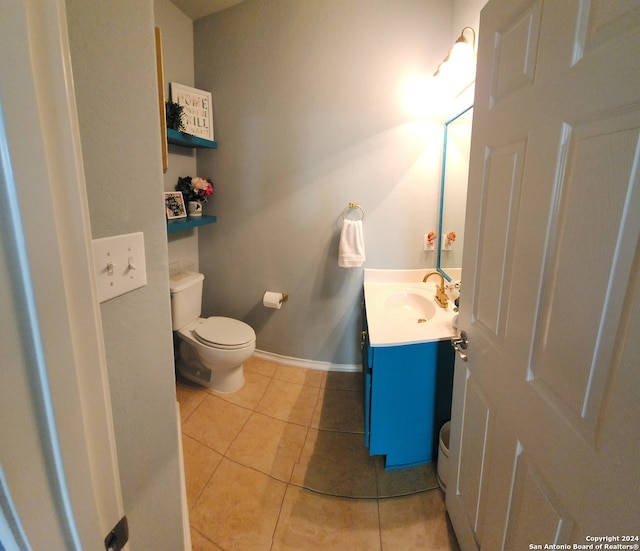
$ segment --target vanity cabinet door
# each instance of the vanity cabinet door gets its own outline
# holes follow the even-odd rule
[[[450,418],[451,396],[453,373],[453,351],[446,341],[391,347],[370,347],[371,378],[369,442],[371,455],[386,455],[385,467],[389,469],[407,467],[433,461],[437,455],[437,436],[441,425]]]

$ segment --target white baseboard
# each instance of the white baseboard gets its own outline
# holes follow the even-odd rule
[[[310,360],[280,355],[255,349],[254,355],[259,358],[282,364],[313,369],[323,371],[346,372],[357,372],[361,371],[361,366],[356,364],[336,364],[329,362]]]

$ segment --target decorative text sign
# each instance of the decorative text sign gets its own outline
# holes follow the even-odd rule
[[[173,102],[181,105],[184,107],[182,120],[185,133],[205,139],[214,141],[214,138],[212,97],[211,93],[193,88],[180,84],[171,82],[171,97]]]

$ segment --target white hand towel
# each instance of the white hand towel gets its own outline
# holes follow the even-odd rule
[[[339,243],[338,266],[348,268],[362,266],[365,260],[365,251],[362,220],[356,220],[344,219]]]

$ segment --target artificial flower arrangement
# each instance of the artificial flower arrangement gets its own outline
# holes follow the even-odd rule
[[[182,192],[185,201],[198,201],[202,203],[206,203],[209,197],[214,191],[212,180],[199,177],[188,177],[179,177],[175,189]]]

